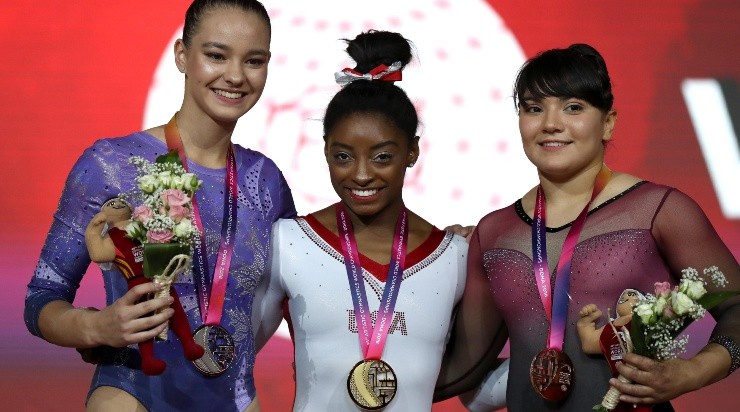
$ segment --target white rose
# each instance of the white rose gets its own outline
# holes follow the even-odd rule
[[[169,171],[163,171],[158,173],[157,177],[161,182],[164,187],[168,188],[172,188],[172,173]]]
[[[176,175],[172,177],[172,188],[179,189],[177,190],[182,190],[184,186],[184,182],[182,177],[180,176]]]
[[[694,300],[698,299],[705,295],[707,291],[704,286],[704,284],[700,279],[695,281],[689,281],[685,292],[687,296]]]
[[[147,174],[136,179],[139,184],[139,188],[145,193],[149,194],[153,193],[156,189],[159,182],[156,176]]]
[[[144,229],[141,223],[137,221],[131,221],[124,229],[126,233],[127,237],[134,239],[140,239],[144,237]]]
[[[643,303],[638,305],[634,309],[634,313],[639,316],[643,324],[648,324],[654,315],[653,309],[649,303]]]
[[[656,303],[655,301],[654,312],[657,314],[662,314],[667,303],[668,298],[662,296],[657,298]]]
[[[672,295],[671,305],[674,312],[678,315],[685,315],[691,310],[694,305],[694,301],[690,297],[680,291]]]
[[[185,173],[182,175],[183,185],[183,189],[192,192],[198,188],[201,182],[200,182],[195,174],[191,173]]]
[[[190,219],[182,219],[179,223],[175,225],[173,229],[173,233],[176,237],[181,239],[185,239],[189,238],[192,232],[193,228]]]

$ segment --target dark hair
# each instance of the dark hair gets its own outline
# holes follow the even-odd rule
[[[392,82],[383,80],[367,80],[361,79],[352,82],[342,88],[332,99],[327,107],[324,118],[324,140],[333,129],[339,121],[349,115],[356,113],[373,113],[383,115],[394,124],[412,141],[415,137],[419,122],[416,110],[406,93]],[[372,30],[361,34],[352,40],[343,39],[347,44],[346,52],[356,63],[355,70],[361,73],[365,73],[382,64],[388,66],[396,62],[401,62],[403,68],[412,60],[411,43],[398,33]]]
[[[194,0],[186,11],[182,40],[186,48],[190,46],[192,38],[199,28],[200,22],[204,15],[213,10],[220,8],[228,8],[228,7],[240,9],[245,12],[253,12],[263,19],[267,25],[269,30],[271,30],[271,25],[269,16],[263,4],[256,0]]]
[[[520,70],[517,76],[514,88],[514,102],[517,109],[526,96],[537,100],[547,97],[569,98],[573,97],[582,99],[605,112],[612,109],[614,99],[612,93],[610,80],[605,61],[596,49],[586,44],[574,44],[565,49],[552,49],[544,51],[527,61]]]

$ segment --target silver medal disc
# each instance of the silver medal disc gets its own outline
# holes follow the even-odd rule
[[[236,357],[234,340],[227,330],[218,325],[203,325],[195,331],[194,336],[195,342],[203,347],[205,351],[204,356],[192,362],[200,372],[208,376],[216,376],[221,374],[229,368]]]

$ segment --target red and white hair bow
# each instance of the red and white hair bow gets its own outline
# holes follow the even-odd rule
[[[402,64],[400,61],[396,61],[389,66],[382,64],[374,68],[367,73],[361,73],[353,69],[347,68],[335,73],[335,80],[339,85],[344,86],[356,80],[363,79],[368,80],[398,81],[402,80],[402,71],[401,73]]]

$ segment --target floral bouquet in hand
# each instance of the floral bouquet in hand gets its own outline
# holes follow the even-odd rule
[[[166,286],[159,291],[164,296],[169,296],[169,288],[176,274],[181,273],[190,265],[190,258],[193,241],[198,232],[192,221],[192,201],[194,193],[202,183],[195,174],[186,172],[176,151],[158,157],[154,163],[137,156],[128,159],[137,168],[138,174],[137,180],[138,193],[127,196],[132,204],[138,204],[133,211],[130,222],[125,228],[126,236],[141,243],[143,247],[143,266],[144,276]],[[166,329],[159,337],[166,340]]]
[[[693,268],[683,269],[679,285],[672,288],[668,282],[655,282],[655,294],[647,294],[639,299],[638,303],[634,306],[630,332],[623,328],[622,352],[631,352],[657,360],[671,359],[684,352],[689,336],[677,337],[690,323],[704,316],[707,311],[728,298],[740,293],[731,291],[708,293],[705,287],[707,277],[716,287],[725,287],[727,283],[725,276],[716,266],[703,269],[704,278]],[[601,404],[596,405],[593,409],[601,411],[610,411],[616,408],[619,401],[620,392],[612,386],[605,396]],[[627,378],[620,375],[618,379],[623,382],[629,382]]]

